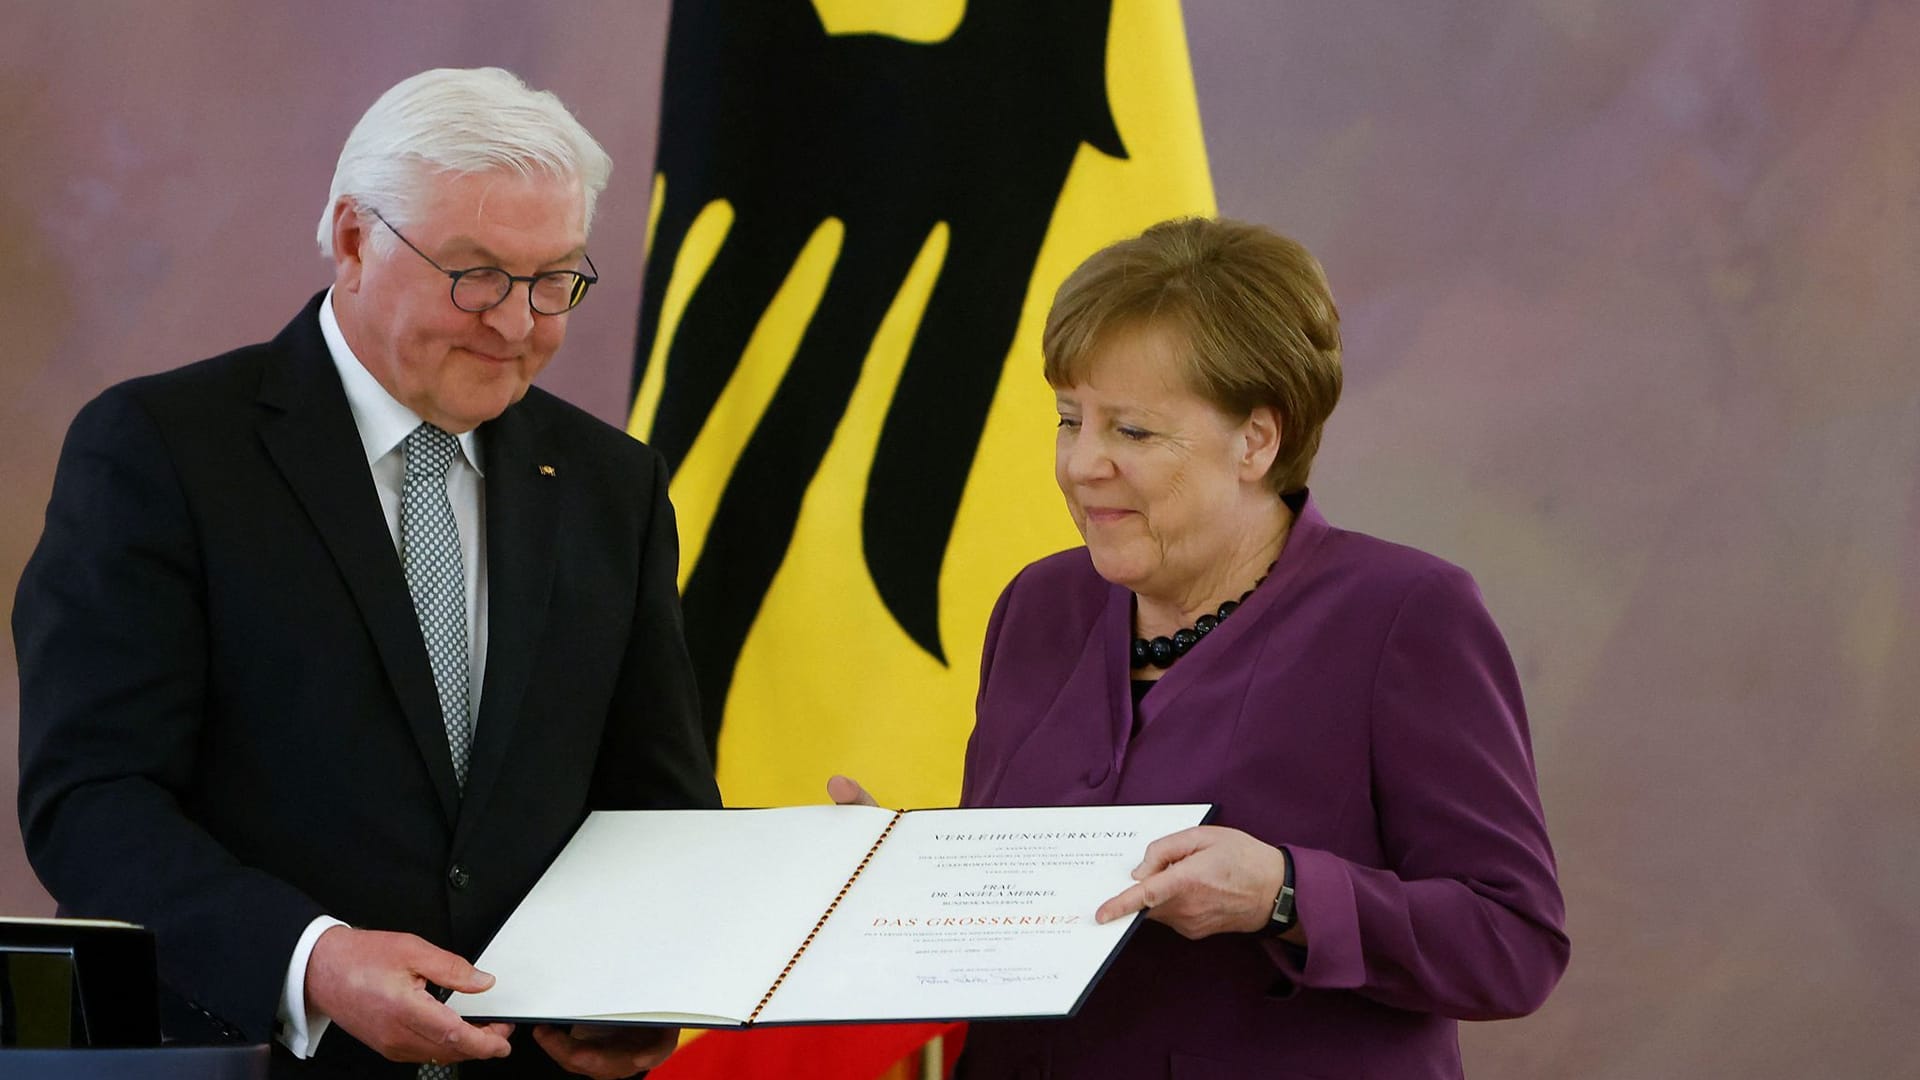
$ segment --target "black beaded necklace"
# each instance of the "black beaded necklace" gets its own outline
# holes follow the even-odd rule
[[[1133,638],[1130,650],[1131,667],[1137,669],[1151,665],[1163,669],[1169,668],[1176,660],[1185,655],[1201,640],[1243,604],[1273,571],[1270,565],[1268,571],[1236,600],[1225,601],[1218,608],[1216,613],[1201,614],[1193,626],[1175,631],[1171,636],[1159,636],[1150,640],[1138,637]]]

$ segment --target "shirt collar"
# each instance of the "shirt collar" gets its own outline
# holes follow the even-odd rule
[[[320,329],[342,383],[367,460],[370,465],[394,451],[414,429],[423,422],[419,416],[395,399],[374,377],[348,346],[333,310],[333,291],[330,287],[319,311]],[[477,429],[457,435],[461,451],[467,462],[476,472],[484,476]]]

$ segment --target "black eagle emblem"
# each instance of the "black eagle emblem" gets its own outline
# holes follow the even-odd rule
[[[1109,0],[969,0],[963,22],[943,42],[918,44],[882,35],[830,36],[807,0],[696,0],[675,5],[669,34],[657,166],[665,191],[646,265],[633,391],[645,376],[670,278],[688,229],[711,200],[726,199],[734,208],[733,228],[686,306],[671,343],[650,441],[677,470],[739,363],[753,329],[812,233],[829,216],[845,223],[842,251],[785,376],[733,468],[683,595],[688,637],[713,747],[738,656],[792,539],[803,498],[833,439],[879,325],[930,230],[946,222],[949,246],[886,416],[864,498],[862,532],[867,569],[887,610],[913,642],[943,664],[937,587],[953,524],[1042,241],[1080,144],[1125,158],[1105,91]]]

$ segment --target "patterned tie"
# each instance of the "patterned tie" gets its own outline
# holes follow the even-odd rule
[[[472,740],[472,726],[469,714],[469,642],[466,609],[466,587],[459,531],[447,493],[446,474],[459,449],[456,436],[424,422],[405,439],[406,466],[401,509],[402,558],[405,576],[428,653],[437,689],[457,783],[464,789]]]
[[[466,591],[459,531],[447,493],[447,473],[459,447],[456,436],[424,422],[405,439],[405,475],[401,507],[401,548],[405,576],[429,656],[457,781],[463,791],[471,746],[471,723],[468,713],[468,636],[465,606]],[[423,1064],[418,1067],[418,1080],[456,1080],[459,1071],[454,1065]]]

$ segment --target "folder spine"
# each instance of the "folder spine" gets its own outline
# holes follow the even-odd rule
[[[761,1013],[847,894],[895,827],[908,811],[896,810],[894,814],[785,965],[780,973],[747,1018],[743,1026],[752,1026]]]

